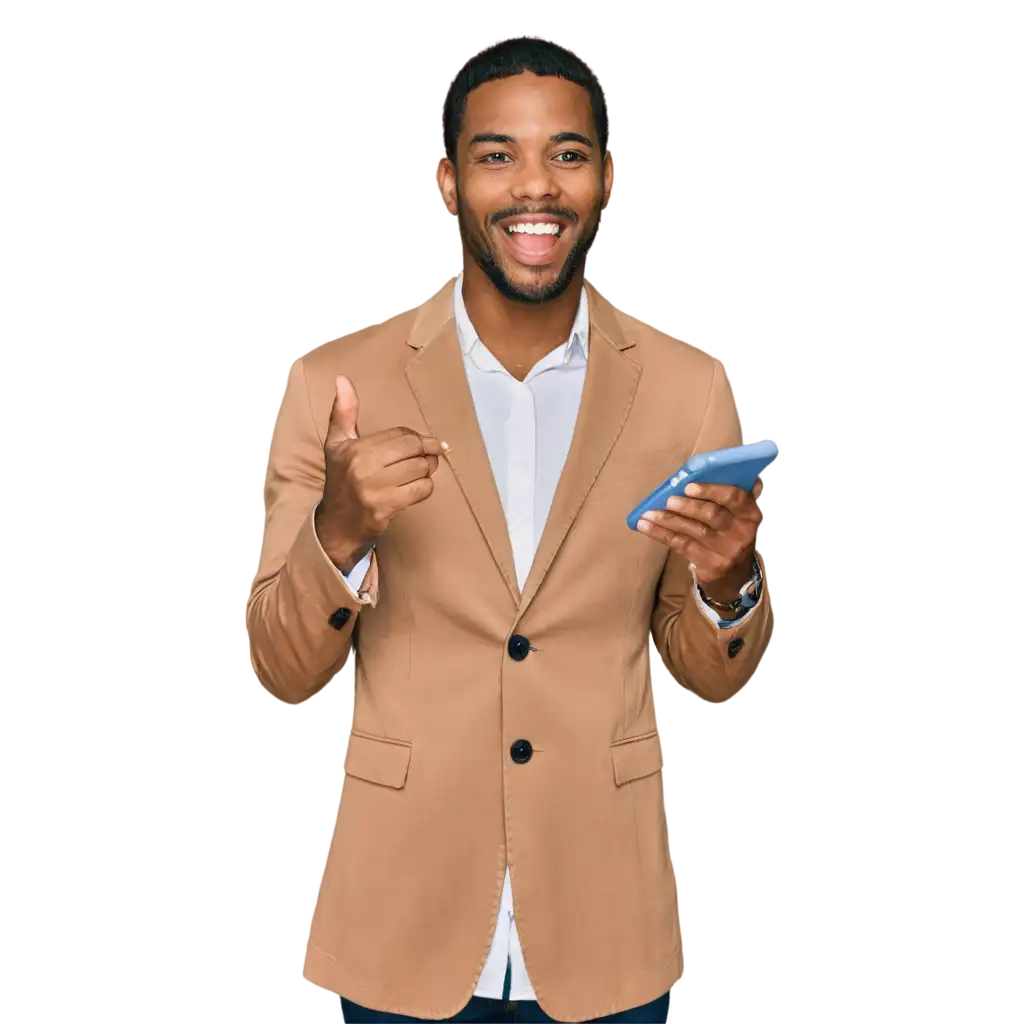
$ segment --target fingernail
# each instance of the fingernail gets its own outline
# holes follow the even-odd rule
[[[700,484],[690,483],[684,489],[684,494],[691,496],[698,496],[701,492]]]

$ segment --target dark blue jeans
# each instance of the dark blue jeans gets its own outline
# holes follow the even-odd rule
[[[441,1019],[447,1021],[479,1022],[477,1024],[496,1024],[500,1022],[548,1022],[557,1020],[545,1014],[536,1000],[522,1000],[508,1001],[500,999],[472,996],[468,1004],[452,1017]],[[663,1024],[667,1021],[670,993],[666,992],[661,996],[646,1004],[590,1020],[604,1022],[634,1022],[638,1024]],[[344,1021],[348,1024],[355,1022],[422,1022],[426,1019],[367,1008],[342,996],[341,1001]]]

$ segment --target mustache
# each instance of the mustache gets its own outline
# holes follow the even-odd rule
[[[506,218],[528,215],[545,215],[562,218],[575,225],[579,219],[577,214],[567,209],[548,205],[537,209],[532,209],[525,207],[511,207],[494,212],[488,216],[488,223],[494,227],[500,221]]]

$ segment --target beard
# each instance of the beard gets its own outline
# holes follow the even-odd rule
[[[491,281],[502,295],[513,301],[529,304],[538,304],[553,300],[563,294],[570,284],[578,268],[582,265],[598,231],[604,197],[602,193],[592,225],[585,228],[572,246],[556,279],[546,286],[518,285],[511,281],[501,266],[485,235],[478,229],[465,212],[458,186],[456,187],[457,212],[460,233],[465,247],[475,262]],[[545,211],[531,211],[555,213],[568,217],[575,224],[578,219],[567,210],[549,209]],[[513,214],[518,211],[503,211],[489,217],[494,221]]]

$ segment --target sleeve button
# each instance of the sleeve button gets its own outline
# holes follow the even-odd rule
[[[331,614],[328,620],[329,625],[337,630],[341,630],[348,621],[351,615],[351,610],[346,607],[341,607]]]

